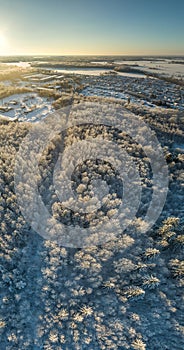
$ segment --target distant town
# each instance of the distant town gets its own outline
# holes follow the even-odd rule
[[[123,102],[132,103],[146,106],[151,109],[156,106],[166,109],[184,110],[184,59],[180,58],[147,58],[131,59],[107,57],[102,58],[96,57],[92,58],[86,57],[82,60],[82,58],[70,57],[67,61],[58,57],[54,59],[49,57],[35,61],[35,58],[31,57],[19,59],[21,58],[1,58],[0,63],[0,114],[5,117],[10,118],[16,118],[20,121],[29,121],[33,122],[43,118],[49,113],[67,104],[71,97],[95,96],[108,97],[119,99]]]

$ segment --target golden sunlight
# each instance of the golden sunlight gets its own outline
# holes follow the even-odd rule
[[[0,33],[0,55],[6,55],[8,50],[8,43],[6,38],[4,34],[2,33]]]

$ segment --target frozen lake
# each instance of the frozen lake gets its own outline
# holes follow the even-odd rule
[[[110,73],[114,71],[113,70],[109,68],[91,68],[85,67],[87,68],[72,67],[74,68],[45,68],[49,70],[54,70],[54,72],[59,72],[65,74],[76,74],[85,75],[98,76],[102,74],[112,74]],[[143,74],[132,73],[124,72],[117,72],[117,75],[125,76],[129,77],[140,78],[144,78],[147,76]]]
[[[110,72],[111,71],[110,69],[96,68],[82,68],[74,67],[72,68],[56,68],[58,69],[53,68],[49,68],[49,69],[66,74],[74,74],[91,75],[98,75]]]

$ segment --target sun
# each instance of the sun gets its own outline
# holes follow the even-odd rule
[[[6,55],[6,54],[8,47],[8,43],[6,38],[4,34],[2,33],[0,33],[0,55]]]

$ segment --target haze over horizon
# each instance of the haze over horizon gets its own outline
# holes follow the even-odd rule
[[[184,2],[181,0],[162,2],[158,0],[151,2],[144,0],[137,1],[133,0],[128,1],[120,0],[111,1],[107,0],[96,1],[72,0],[67,1],[61,0],[54,0],[51,2],[47,0],[32,0],[31,2],[20,0],[5,0],[7,1],[0,0],[0,56],[17,55],[132,55],[184,55],[184,46],[183,42],[184,24],[183,18],[184,8]]]

